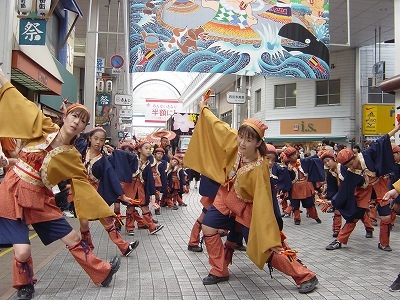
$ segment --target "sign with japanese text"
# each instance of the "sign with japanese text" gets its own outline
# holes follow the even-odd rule
[[[46,35],[46,19],[38,19],[20,18],[19,43],[21,45],[45,45]]]
[[[231,104],[244,104],[246,101],[246,94],[243,92],[228,92],[227,95],[227,102]]]
[[[394,105],[363,105],[363,123],[362,121],[363,129],[363,135],[383,135],[387,133],[393,129],[395,120],[395,109]]]
[[[146,99],[145,123],[160,123],[163,127],[170,116],[177,112],[181,111],[183,106],[181,102],[177,99]]]
[[[122,73],[122,69],[118,68],[120,69],[114,68],[112,68],[112,74],[115,75],[120,75]]]
[[[116,94],[114,104],[117,105],[123,105],[128,106],[132,105],[133,99],[134,98],[130,95]]]
[[[119,116],[123,118],[132,118],[133,116],[133,110],[131,109],[121,109],[119,112]]]
[[[112,107],[112,101],[111,94],[107,93],[98,93],[96,99],[95,121],[95,126],[103,126],[108,125],[110,124]]]
[[[97,105],[100,106],[109,106],[111,103],[111,95],[107,93],[102,93],[97,95]]]
[[[105,59],[103,58],[97,58],[96,71],[98,73],[104,73],[105,71]]]

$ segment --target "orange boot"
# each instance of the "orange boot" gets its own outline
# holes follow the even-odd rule
[[[13,286],[15,289],[19,289],[24,286],[31,285],[33,286],[38,281],[34,278],[33,263],[31,255],[26,261],[18,261],[16,257],[14,255],[13,268]]]
[[[134,222],[135,220],[137,223],[138,228],[143,229],[148,229],[148,225],[146,221],[144,219],[135,208],[133,211]]]
[[[390,229],[391,225],[390,222],[390,218],[389,221],[380,220],[380,224],[379,241],[378,248],[385,251],[392,251],[391,247],[389,246],[390,240]]]
[[[103,228],[108,232],[108,235],[115,245],[116,245],[123,255],[128,256],[133,250],[130,249],[130,243],[124,240],[119,232],[115,227],[114,224],[111,224],[106,227]]]
[[[333,233],[333,237],[337,237],[340,230],[342,226],[342,218],[341,214],[338,210],[334,210],[333,219],[332,229]]]
[[[153,222],[152,216],[150,212],[146,212],[148,213],[143,213],[143,218],[148,225],[149,226],[148,228],[150,232],[150,234],[154,234],[159,231],[165,226],[163,225],[158,225]]]
[[[376,204],[374,203],[370,203],[369,208],[369,216],[371,223],[373,226],[377,226],[377,215]]]
[[[219,282],[226,281],[229,279],[229,273],[225,258],[225,251],[223,243],[221,238],[218,233],[216,233],[209,236],[204,235],[204,240],[207,250],[209,257],[209,262],[211,269],[208,276],[203,279],[203,284],[206,285],[215,284]]]
[[[134,230],[135,226],[134,223],[134,215],[132,211],[128,211],[128,208],[126,212],[126,217],[125,228],[128,235],[134,235]],[[135,209],[134,210],[135,212]]]
[[[321,223],[321,221],[318,216],[318,213],[316,209],[315,205],[309,208],[306,208],[308,214],[310,218],[315,219],[317,223]]]
[[[115,257],[109,264],[103,261],[92,253],[87,245],[81,241],[81,242],[69,249],[70,252],[74,258],[87,274],[96,285],[108,286],[110,284],[113,274],[117,272],[119,268],[120,264],[120,257]]]
[[[229,264],[232,264],[232,261],[234,250],[237,244],[234,242],[226,240],[225,244],[224,245],[224,250],[225,256],[224,254],[225,259],[225,263],[228,268]]]
[[[94,245],[93,244],[91,235],[90,230],[89,230],[82,232],[81,230],[81,241],[85,242],[90,248],[92,250],[94,249]]]
[[[299,293],[307,293],[313,291],[318,283],[318,280],[315,273],[311,271],[303,265],[295,258],[291,261],[286,255],[282,254],[272,254],[268,263],[271,273],[273,268],[274,268],[287,275],[293,278],[296,284],[299,285]]]
[[[178,202],[179,206],[187,206],[187,204],[183,202],[183,201],[180,195],[177,193],[176,196],[176,201]]]
[[[200,235],[202,222],[198,219],[197,219],[192,228],[188,245],[188,250],[195,252],[202,252],[203,250],[201,246],[199,246],[200,242]]]
[[[294,220],[294,224],[296,225],[300,225],[301,220],[300,209],[295,209],[293,210]]]
[[[14,255],[13,268],[13,287],[18,290],[16,299],[32,299],[34,295],[35,290],[34,285],[37,281],[33,276],[33,266],[32,257],[30,256],[27,260],[22,262],[17,260]]]

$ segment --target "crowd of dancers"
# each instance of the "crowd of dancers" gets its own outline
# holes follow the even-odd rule
[[[296,148],[289,146],[279,151],[271,144],[266,144],[263,139],[267,126],[259,120],[250,118],[243,121],[238,130],[233,129],[213,115],[208,108],[205,97],[200,104],[200,115],[190,144],[184,157],[170,154],[168,138],[163,137],[157,145],[145,140],[122,142],[116,147],[106,144],[106,131],[100,126],[82,134],[90,119],[90,113],[84,105],[62,103],[63,119],[61,124],[56,124],[20,93],[8,80],[0,68],[0,135],[1,139],[0,162],[6,173],[0,185],[0,244],[13,244],[13,286],[17,291],[17,299],[33,299],[35,282],[29,237],[29,226],[33,227],[43,244],[47,245],[59,239],[65,243],[72,256],[97,286],[108,286],[121,265],[121,256],[129,256],[139,245],[139,241],[127,241],[124,237],[134,236],[136,228],[148,230],[150,236],[160,232],[164,227],[152,215],[160,215],[163,209],[176,210],[187,205],[184,201],[184,194],[189,192],[190,181],[194,179],[200,195],[203,208],[193,225],[187,247],[188,251],[201,252],[205,244],[211,270],[202,280],[204,285],[212,285],[229,280],[229,268],[235,249],[245,250],[250,260],[261,270],[267,265],[271,273],[274,268],[293,278],[300,293],[311,293],[318,285],[317,275],[301,263],[295,250],[290,248],[283,230],[283,218],[291,216],[296,227],[302,225],[301,209],[305,210],[309,219],[321,224],[316,205],[322,205],[322,212],[331,211],[333,215],[332,234],[334,239],[325,250],[339,250],[348,240],[359,219],[364,223],[367,238],[372,237],[379,216],[379,250],[391,252],[390,233],[400,208],[400,147],[391,143],[391,138],[400,130],[400,124],[361,152],[346,148],[339,151],[325,147],[312,156],[301,158]],[[94,245],[90,231],[90,222],[98,219],[121,254],[106,262],[93,253]],[[64,217],[63,212],[70,209],[79,221],[79,232],[75,231]],[[400,290],[400,274],[390,287],[392,291]],[[21,118],[10,119],[18,114]]]

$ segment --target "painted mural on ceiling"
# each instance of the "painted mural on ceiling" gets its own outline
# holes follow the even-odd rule
[[[164,1],[130,0],[130,72],[145,72],[168,71],[214,73],[245,75],[257,75],[329,79],[329,0],[170,0]]]

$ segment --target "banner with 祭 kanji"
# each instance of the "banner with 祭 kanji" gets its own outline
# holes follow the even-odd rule
[[[168,71],[214,73],[246,75],[260,75],[305,78],[329,78],[329,0],[168,0],[164,1],[130,0],[130,72],[145,72]]]

